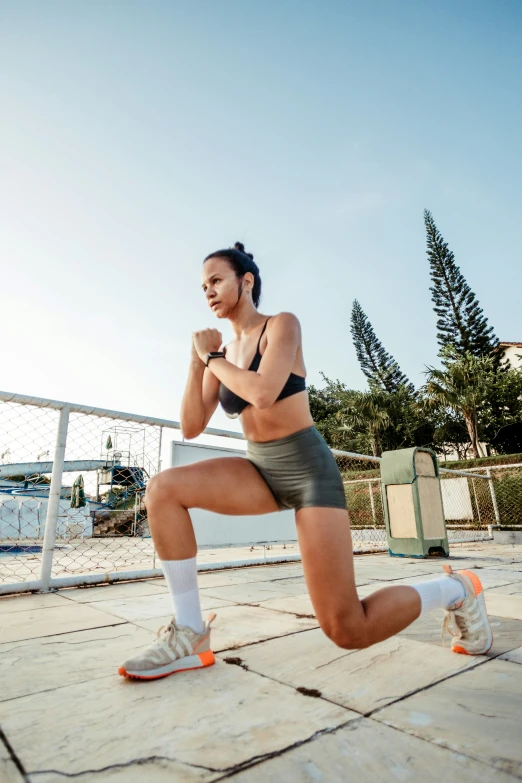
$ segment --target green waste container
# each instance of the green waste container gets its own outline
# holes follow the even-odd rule
[[[389,552],[390,556],[427,557],[433,555],[449,557],[449,549],[443,508],[437,457],[430,449],[419,447],[384,452],[381,461],[381,489]]]

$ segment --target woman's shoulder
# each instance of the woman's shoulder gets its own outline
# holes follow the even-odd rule
[[[274,315],[270,317],[267,323],[267,338],[278,341],[283,340],[293,342],[299,344],[301,341],[301,328],[299,320],[295,314],[286,311]]]
[[[282,326],[286,328],[291,327],[295,327],[299,328],[300,324],[299,320],[296,315],[290,312],[284,311],[273,315],[269,317],[268,326],[272,325],[272,327],[277,324]]]

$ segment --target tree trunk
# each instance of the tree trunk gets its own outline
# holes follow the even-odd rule
[[[372,455],[376,457],[380,456],[379,453],[379,444],[378,437],[376,434],[372,433],[371,442],[372,440]]]
[[[475,417],[473,413],[464,413],[464,416],[473,452],[475,458],[479,458],[482,456],[480,452],[478,441],[477,433],[477,429]]]

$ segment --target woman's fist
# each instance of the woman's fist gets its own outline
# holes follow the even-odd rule
[[[219,351],[223,341],[221,333],[215,329],[205,329],[205,330],[194,332],[192,336],[193,340],[193,346],[197,354],[202,361],[206,363],[207,353],[215,351]]]

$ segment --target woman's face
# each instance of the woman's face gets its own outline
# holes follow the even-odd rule
[[[202,289],[213,312],[218,318],[226,318],[238,302],[239,288],[242,281],[238,278],[235,272],[226,259],[216,257],[206,260],[203,266]],[[248,273],[243,279],[244,285],[246,276],[252,276]]]

